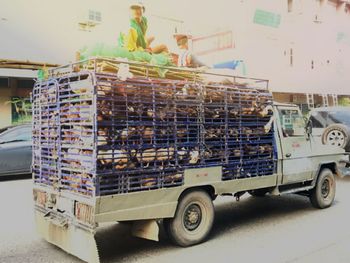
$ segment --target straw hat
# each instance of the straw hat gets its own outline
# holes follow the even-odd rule
[[[134,3],[130,5],[130,9],[137,9],[139,8],[143,10],[144,13],[145,11],[145,7],[142,2],[137,2],[135,3]]]

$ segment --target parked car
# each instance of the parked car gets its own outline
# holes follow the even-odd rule
[[[314,136],[319,136],[323,144],[335,145],[350,151],[350,107],[322,107],[311,110],[309,119],[313,130],[312,132]]]
[[[27,174],[31,172],[32,152],[32,144],[31,125],[25,125],[11,126],[0,129],[0,176],[18,174]]]

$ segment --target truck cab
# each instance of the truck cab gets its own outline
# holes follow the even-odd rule
[[[312,130],[305,121],[301,112],[298,106],[292,104],[274,103],[274,120],[275,136],[277,151],[277,161],[278,187],[277,194],[286,193],[290,193],[304,191],[308,191],[316,185],[319,174],[324,170],[330,171],[335,175],[343,176],[344,172],[344,162],[347,158],[343,149],[338,147],[323,145],[313,138]]]

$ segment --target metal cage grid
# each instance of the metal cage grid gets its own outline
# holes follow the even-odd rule
[[[48,184],[64,190],[90,196],[114,194],[176,186],[184,184],[184,169],[214,166],[223,166],[223,180],[269,175],[274,172],[274,139],[272,129],[265,129],[272,115],[271,106],[272,98],[267,89],[256,88],[241,82],[229,82],[225,83],[205,82],[192,79],[169,79],[150,77],[146,75],[122,79],[116,73],[102,70],[94,59],[88,63],[96,66],[92,69],[82,69],[78,72],[71,71],[51,77],[48,81],[36,83],[33,93],[33,136],[34,146],[33,169],[35,183]]]

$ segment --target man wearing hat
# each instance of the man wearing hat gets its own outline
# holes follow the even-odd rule
[[[177,66],[182,67],[206,67],[206,65],[199,60],[196,56],[189,51],[188,41],[190,37],[188,34],[182,33],[177,33],[173,35],[177,43],[178,49],[179,49],[178,54]]]
[[[145,6],[141,3],[135,3],[130,6],[131,16],[130,23],[130,27],[126,42],[126,46],[129,51],[136,51],[138,50],[143,51],[147,51],[153,53],[169,52],[165,45],[159,45],[152,48],[150,46],[151,42],[155,39],[152,37],[146,38],[146,35],[148,27],[148,23],[147,18],[143,15],[145,11]]]

